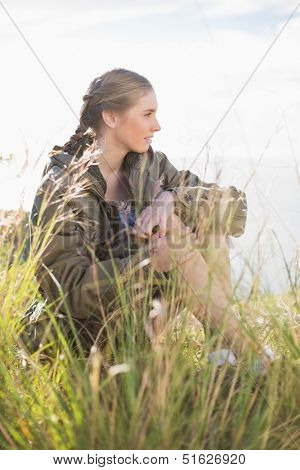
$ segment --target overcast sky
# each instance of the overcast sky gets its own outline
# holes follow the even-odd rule
[[[0,5],[1,101],[0,154],[5,158],[13,152],[13,160],[0,165],[0,208],[22,207],[29,211],[49,151],[56,144],[63,144],[75,130],[83,96],[91,80],[114,67],[128,68],[146,76],[153,85],[158,99],[158,119],[161,126],[152,143],[153,149],[164,151],[177,168],[188,168],[281,27],[297,4],[297,0],[150,0],[117,0],[27,1],[4,0]],[[201,154],[191,170],[211,182],[221,170],[221,185],[233,184],[246,191],[250,202],[248,235],[237,240],[238,245],[252,242],[260,227],[266,226],[266,234],[279,228],[290,256],[299,242],[299,204],[300,92],[300,8],[279,38],[211,140],[208,149]],[[207,154],[209,163],[205,174]]]

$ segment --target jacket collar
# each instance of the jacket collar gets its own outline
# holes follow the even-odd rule
[[[124,169],[127,174],[132,193],[136,201],[140,199],[140,188],[144,188],[144,194],[146,190],[146,179],[149,172],[149,165],[153,158],[154,152],[152,147],[150,144],[148,151],[143,153],[129,152],[126,155],[123,163]],[[107,185],[105,180],[97,165],[89,165],[82,161],[84,170],[83,174],[86,173],[92,184],[92,189],[100,198],[104,199]],[[58,151],[56,152],[50,153],[50,161],[44,171],[43,176],[55,165],[65,170],[73,165],[75,167],[81,163],[81,158],[77,159],[67,153]]]

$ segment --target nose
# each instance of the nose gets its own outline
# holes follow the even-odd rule
[[[153,130],[153,131],[157,132],[157,131],[161,130],[161,127],[158,122],[156,117],[155,116],[155,121],[156,125],[154,125]]]

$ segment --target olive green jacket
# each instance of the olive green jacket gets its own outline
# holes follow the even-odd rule
[[[65,295],[64,303],[59,303],[59,310],[64,314],[68,308],[74,317],[83,319],[99,312],[99,302],[106,304],[114,298],[118,274],[123,273],[133,267],[142,265],[145,260],[149,262],[147,244],[143,241],[139,250],[129,256],[112,258],[108,250],[106,260],[99,256],[98,246],[109,237],[111,231],[109,205],[104,204],[106,182],[97,164],[82,157],[77,159],[61,151],[52,151],[43,173],[43,177],[35,197],[31,215],[31,246],[39,260],[36,275],[41,291],[51,303],[57,300],[61,292]],[[213,183],[204,183],[194,174],[187,170],[178,171],[170,162],[164,153],[153,150],[151,146],[144,154],[129,152],[125,157],[123,166],[127,175],[136,206],[136,216],[152,202],[161,189],[174,189],[176,194],[175,201],[175,210],[182,208],[188,213],[197,204],[202,204],[211,188],[218,186]],[[239,236],[244,232],[247,214],[246,195],[232,186],[235,198],[238,203],[229,234],[233,236]],[[42,232],[36,232],[35,228],[39,227]]]

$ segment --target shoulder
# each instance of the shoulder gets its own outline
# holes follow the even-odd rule
[[[84,176],[87,170],[87,165],[85,165],[83,160],[74,157],[66,152],[62,151],[60,147],[56,146],[49,154],[46,162],[44,168],[42,175],[42,183],[49,181],[49,183],[55,183],[60,182],[65,185],[69,185],[76,178],[78,181],[83,176]]]
[[[82,173],[79,162],[74,160],[72,156],[64,152],[52,151],[48,156],[37,191],[36,195],[39,196],[47,192],[57,196],[61,196],[66,201],[89,195],[90,196],[88,189],[90,185],[90,181],[84,171]]]

